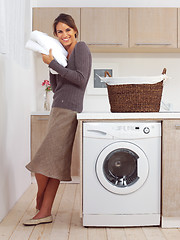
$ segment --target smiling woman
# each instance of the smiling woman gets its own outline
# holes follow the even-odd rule
[[[54,57],[50,48],[49,55],[42,54],[42,58],[45,64],[48,64],[51,69],[55,70],[59,74],[52,74],[50,71],[50,83],[54,94],[52,108],[49,119],[48,131],[43,142],[32,161],[25,167],[32,172],[35,172],[35,176],[37,181],[38,189],[36,205],[38,212],[33,218],[23,223],[27,226],[53,222],[52,221],[51,211],[53,203],[60,181],[71,181],[71,160],[72,150],[77,124],[77,120],[76,113],[82,111],[84,94],[91,71],[91,54],[85,42],[77,42],[76,38],[78,34],[78,31],[73,19],[70,15],[65,14],[61,14],[54,20],[54,33],[68,53],[68,63],[66,67],[59,64]]]
[[[56,34],[58,38],[61,43],[66,48],[64,49],[69,50],[69,51],[71,54],[72,50],[77,42],[76,39],[75,34],[77,33],[71,28],[67,26],[69,25],[59,22],[56,27],[57,31],[57,34]],[[68,54],[67,58],[68,58],[70,54],[69,54]]]
[[[75,23],[73,19],[70,15],[64,14],[60,14],[55,20],[53,25],[54,31],[54,35],[57,36],[62,45],[63,45],[68,52],[69,53],[68,56],[69,57],[73,49],[77,42],[76,38],[78,37],[78,30]]]

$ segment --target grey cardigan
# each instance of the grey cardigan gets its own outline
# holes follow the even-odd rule
[[[81,41],[76,44],[68,60],[67,68],[62,66],[55,60],[52,60],[49,66],[59,74],[54,74],[50,73],[50,81],[52,89],[54,93],[53,102],[52,107],[56,107],[68,109],[78,112],[82,112],[83,106],[83,102],[84,94],[90,75],[91,71],[92,59],[89,49],[85,43]]]

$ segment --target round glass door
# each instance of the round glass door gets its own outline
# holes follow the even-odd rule
[[[96,164],[96,173],[99,180],[102,185],[108,190],[114,193],[119,194],[127,194],[135,191],[141,187],[147,179],[149,170],[148,161],[147,157],[143,151],[136,145],[132,143],[128,142],[116,142],[104,148],[98,157]]]

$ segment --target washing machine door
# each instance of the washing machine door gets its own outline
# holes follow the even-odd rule
[[[99,155],[96,162],[96,174],[99,181],[103,186],[105,188],[111,192],[118,194],[128,194],[133,192],[137,190],[142,187],[146,180],[148,176],[149,170],[148,158],[147,157],[141,148],[134,144],[130,142],[119,141],[109,145],[105,148],[102,151]]]

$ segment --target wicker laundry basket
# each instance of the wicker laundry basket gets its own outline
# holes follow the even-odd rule
[[[163,86],[163,80],[159,82],[154,84],[131,84],[113,85],[105,84],[107,85],[109,101],[111,108],[111,112],[159,112],[160,108],[162,94]],[[164,67],[162,74],[166,74],[166,70]],[[105,78],[107,74],[110,76],[109,72],[105,72]]]

